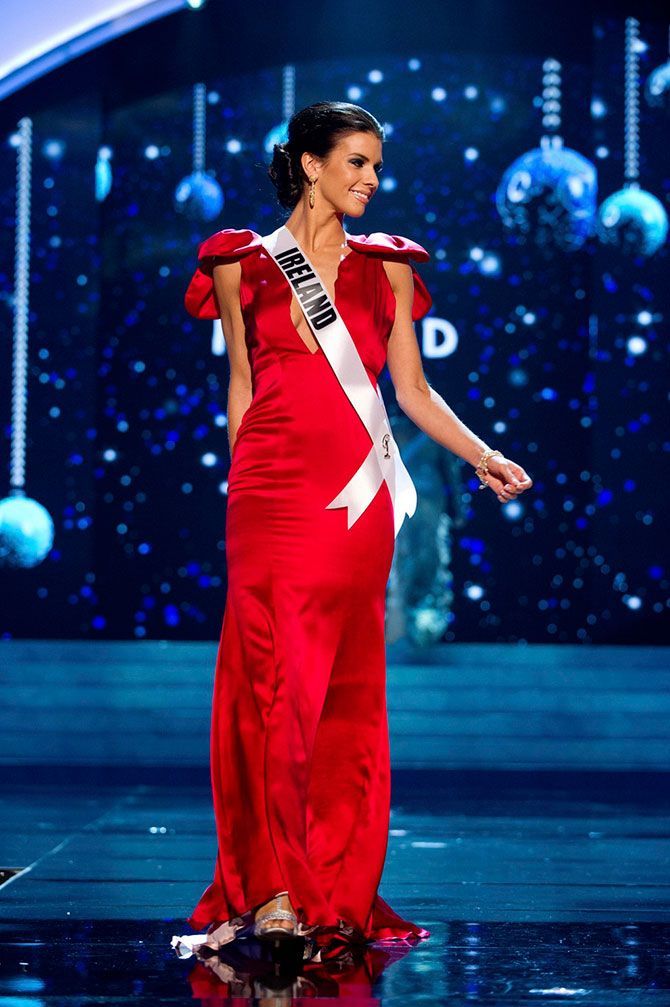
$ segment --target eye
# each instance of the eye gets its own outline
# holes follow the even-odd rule
[[[352,158],[350,163],[352,163],[358,167],[361,167],[365,164],[361,158]],[[375,170],[377,174],[381,173],[383,171],[383,167],[381,164],[375,166]]]

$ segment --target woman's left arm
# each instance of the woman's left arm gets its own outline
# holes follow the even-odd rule
[[[426,380],[412,318],[414,288],[411,266],[402,262],[384,260],[383,264],[396,298],[396,314],[387,349],[387,362],[399,407],[416,425],[435,441],[477,468],[488,446],[467,427]],[[501,502],[509,501],[534,484],[521,466],[499,454],[488,458],[488,472],[484,477],[486,484],[494,491]]]

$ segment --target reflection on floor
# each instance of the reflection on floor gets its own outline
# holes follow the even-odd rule
[[[236,941],[210,960],[203,955],[180,961],[170,943],[172,935],[189,932],[185,918],[211,877],[215,847],[207,773],[170,771],[164,776],[142,770],[130,781],[125,771],[73,769],[43,771],[0,768],[0,868],[29,868],[0,886],[0,996],[5,1006],[145,1002],[200,999],[209,1003],[286,1003],[342,996],[359,1005],[479,1002],[503,1004],[581,1000],[591,1004],[670,1003],[670,870],[668,778],[660,774],[636,774],[395,771],[389,852],[380,894],[403,915],[430,929],[431,937],[415,946],[332,949],[318,961],[307,941],[291,959],[275,959],[254,939]]]

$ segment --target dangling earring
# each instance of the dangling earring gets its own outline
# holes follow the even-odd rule
[[[309,202],[310,208],[314,208],[315,202],[315,188],[317,179],[310,179]]]

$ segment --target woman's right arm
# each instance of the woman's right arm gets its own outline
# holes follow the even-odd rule
[[[241,265],[239,261],[215,264],[212,273],[215,292],[220,310],[221,323],[229,358],[230,374],[227,409],[229,446],[231,458],[240,422],[252,399],[252,379],[245,338],[245,327],[240,305],[240,289]]]

